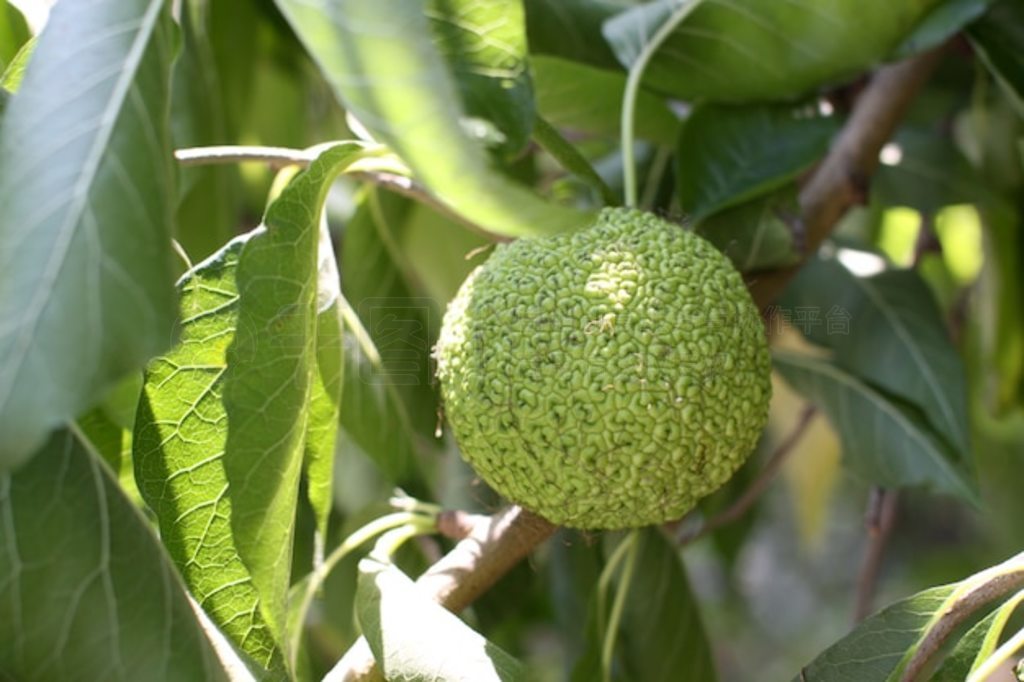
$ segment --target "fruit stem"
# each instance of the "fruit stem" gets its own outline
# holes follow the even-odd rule
[[[621,143],[623,159],[623,170],[625,201],[627,207],[636,208],[638,202],[637,179],[634,154],[634,126],[636,101],[643,74],[651,58],[675,28],[695,9],[701,4],[702,0],[683,0],[680,5],[657,30],[650,41],[646,43],[630,67],[623,95],[621,119]]]

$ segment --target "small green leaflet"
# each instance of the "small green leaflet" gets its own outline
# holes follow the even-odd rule
[[[22,680],[151,680],[155,682],[227,679],[174,569],[146,521],[121,491],[113,475],[76,429],[56,431],[33,459],[14,474],[0,474],[0,649],[0,675]]]
[[[432,42],[421,4],[398,0],[340,0],[277,0],[277,4],[313,57],[349,112],[409,166],[417,179],[441,201],[469,220],[495,233],[510,236],[540,236],[579,228],[591,222],[592,214],[550,203],[492,169],[482,149],[465,135],[459,124],[463,117],[456,88]]]
[[[306,437],[317,372],[317,344],[320,219],[323,202],[331,183],[348,165],[365,156],[363,144],[343,143],[326,148],[306,170],[295,177],[268,208],[263,226],[255,231],[243,248],[235,273],[239,296],[236,335],[228,350],[223,398],[228,429],[224,460],[232,503],[231,526],[238,553],[248,569],[260,598],[260,608],[276,641],[283,641],[299,480],[305,457]]]
[[[173,343],[173,324],[176,313],[170,245],[173,175],[167,116],[170,72],[175,40],[167,3],[160,0],[101,0],[89,3],[63,2],[55,6],[33,54],[17,95],[8,103],[0,129],[0,273],[0,434],[0,472],[25,460],[44,442],[48,431],[80,415],[121,378]]]
[[[385,678],[410,682],[510,682],[526,679],[523,665],[503,650],[489,642],[454,615],[419,591],[413,581],[392,564],[383,563],[372,557],[360,561],[356,602],[357,614],[364,634]]]

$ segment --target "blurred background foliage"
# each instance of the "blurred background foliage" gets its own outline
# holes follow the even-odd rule
[[[859,279],[885,271],[916,270],[933,296],[966,371],[966,403],[980,506],[914,489],[902,494],[873,604],[879,606],[982,569],[1024,548],[1024,236],[1024,111],[1022,107],[1024,11],[1013,1],[960,3],[954,30],[937,30],[933,43],[960,29],[894,139],[886,147],[862,206],[848,213],[824,250]],[[335,184],[328,199],[329,224],[338,250],[344,292],[362,324],[345,328],[346,370],[329,547],[381,512],[395,486],[452,508],[491,513],[502,504],[461,461],[450,433],[442,427],[430,356],[444,307],[468,272],[485,258],[493,241],[440,210],[380,187],[347,179]],[[649,581],[685,566],[722,679],[785,679],[850,629],[859,568],[868,542],[864,517],[873,484],[844,467],[841,436],[819,410],[783,464],[782,475],[747,515],[684,548],[683,563],[658,564],[674,551],[659,538],[644,546]],[[640,97],[637,142],[643,206],[675,219],[688,219],[756,282],[757,272],[793,263],[800,237],[794,209],[796,185],[823,155],[864,81],[859,63],[849,73],[797,103],[736,105],[665,98],[664,71]],[[272,0],[179,2],[182,48],[173,74],[172,129],[175,147],[259,144],[299,148],[364,134],[337,103],[331,88]],[[620,54],[600,35],[603,20],[634,5],[626,0],[525,0],[530,56],[529,84],[537,112],[580,150],[615,194],[621,194],[623,177],[618,148],[618,104],[626,81]],[[514,570],[467,612],[467,622],[551,680],[562,679],[578,665],[575,679],[586,679],[594,587],[610,540],[563,530],[542,551]],[[263,163],[180,169],[176,237],[194,264],[260,221],[276,170]],[[600,205],[600,195],[527,136],[491,144],[489,156],[502,172],[563,204],[589,209]],[[329,578],[306,635],[310,679],[318,679],[357,637],[353,606],[357,556],[351,556]],[[738,496],[801,418],[806,399],[777,376],[769,428],[757,455],[725,489],[701,506],[708,518]],[[825,319],[805,319],[783,299],[770,327],[774,347],[814,355],[824,352],[814,339]],[[29,30],[12,4],[2,3],[0,66],[10,62]],[[447,541],[424,539],[400,552],[400,565],[414,576],[447,547]],[[309,572],[314,523],[311,511],[301,506],[295,576]],[[628,633],[622,647],[625,670],[645,681],[642,651],[633,656]],[[627,623],[657,616],[656,606],[637,601]],[[735,159],[758,167],[764,177],[740,178]],[[130,473],[130,444],[125,437],[117,467]],[[679,601],[688,604],[686,575],[680,575]],[[708,183],[709,168],[725,184]],[[793,287],[816,285],[798,278]]]

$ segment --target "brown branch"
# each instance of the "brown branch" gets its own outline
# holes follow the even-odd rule
[[[796,424],[787,436],[777,447],[754,482],[726,510],[710,519],[695,532],[679,539],[680,544],[688,544],[701,538],[721,527],[737,520],[749,511],[767,489],[789,454],[806,431],[816,411],[812,405],[803,410]]]
[[[801,223],[804,232],[803,259],[813,255],[848,208],[864,203],[870,178],[877,167],[879,152],[896,129],[917,93],[937,64],[941,52],[940,48],[879,70],[858,98],[847,122],[826,157],[806,182],[800,193]],[[800,268],[799,264],[794,266],[750,276],[751,292],[756,303],[763,309],[775,300]]]
[[[858,576],[853,621],[858,623],[871,613],[873,598],[875,593],[885,548],[894,527],[898,502],[898,491],[874,487],[871,491],[871,496],[865,521],[868,538],[868,546],[864,556]]]
[[[465,529],[462,522],[470,518],[473,523],[468,535],[438,562],[429,568],[416,582],[422,591],[452,612],[457,613],[465,608],[486,591],[515,565],[555,532],[556,527],[547,521],[514,505],[493,516],[464,515],[456,522],[450,524],[456,517],[439,519],[439,525],[444,525],[450,533],[461,534]],[[336,682],[380,679],[374,659],[364,638],[360,638],[323,680]]]
[[[977,610],[996,599],[1024,587],[1024,565],[1014,566],[1011,570],[1007,570],[1007,564],[1019,564],[1024,555],[1019,555],[974,577],[978,579],[977,585],[967,591],[945,610],[930,628],[916,647],[900,678],[901,682],[916,682],[927,669],[933,658],[942,648],[949,636]],[[991,578],[985,578],[986,574],[990,574]]]
[[[879,70],[859,99],[847,123],[827,156],[813,174],[801,193],[801,217],[806,234],[805,257],[815,251],[847,209],[863,200],[868,179],[878,164],[878,154],[895,129],[919,89],[935,66],[939,55],[934,51]],[[417,581],[426,593],[454,612],[467,606],[521,559],[554,533],[555,526],[515,506],[474,528],[473,532]],[[379,678],[366,642],[361,638],[337,664],[325,680],[363,680]],[[759,276],[750,288],[755,301],[762,310],[772,303],[800,267],[795,266]]]

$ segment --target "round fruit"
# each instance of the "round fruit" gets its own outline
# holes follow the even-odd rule
[[[696,235],[647,213],[628,209],[604,209],[592,226],[580,232],[505,244],[469,276],[447,310],[436,352],[446,414],[465,457],[478,474],[500,494],[557,524],[580,528],[609,529],[648,525],[680,517],[700,499],[721,486],[749,456],[765,424],[770,393],[770,361],[762,321],[738,272],[718,250]]]

